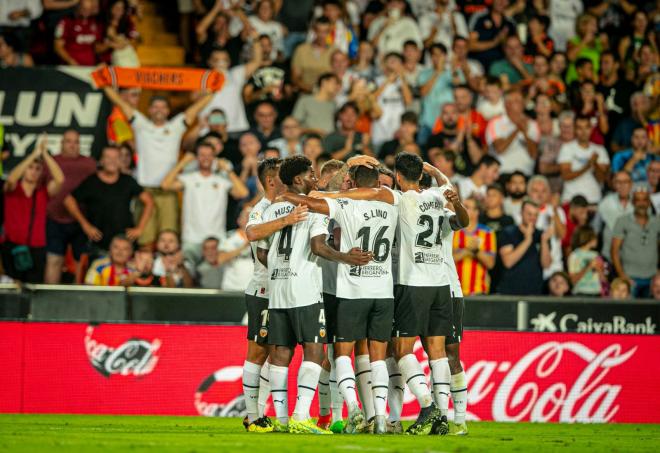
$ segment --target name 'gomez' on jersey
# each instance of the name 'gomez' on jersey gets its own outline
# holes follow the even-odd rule
[[[329,218],[320,214],[310,213],[305,221],[286,227],[259,243],[259,248],[268,249],[269,295],[269,309],[283,309],[301,307],[323,302],[322,272],[317,256],[312,254],[311,247],[311,238],[321,235],[328,235]],[[264,222],[268,222],[288,215],[296,206],[287,202],[279,202],[271,205],[264,213]]]
[[[399,219],[396,239],[398,250],[398,267],[397,284],[411,286],[425,287],[430,286],[444,286],[450,283],[447,266],[443,264],[445,259],[443,248],[452,247],[451,242],[443,241],[443,224],[450,221],[444,208],[445,200],[443,193],[448,187],[444,186],[439,188],[432,188],[419,192],[412,190],[404,192],[393,191],[399,214]]]
[[[353,299],[361,299],[365,298],[384,299],[393,298],[393,286],[391,256],[392,245],[394,238],[398,215],[397,208],[389,203],[343,199],[325,199],[328,204],[330,217],[337,222],[341,230],[340,251],[346,252],[355,247],[373,252],[373,260],[364,266],[354,266],[342,263],[338,263],[336,295],[340,298]]]

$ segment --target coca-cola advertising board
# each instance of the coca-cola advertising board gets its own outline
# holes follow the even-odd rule
[[[241,416],[244,412],[241,379],[245,350],[245,327],[136,324],[109,324],[93,325],[70,323],[0,322],[0,360],[5,366],[0,378],[0,412],[13,413],[155,414],[170,415]],[[461,348],[462,360],[468,380],[468,417],[474,420],[560,422],[660,422],[660,337],[644,335],[612,335],[467,331]],[[294,407],[296,374],[301,359],[298,351],[289,372],[290,407]],[[404,417],[414,417],[419,409],[411,394],[407,391],[403,413]],[[423,351],[418,343],[416,352],[428,376],[428,368]]]

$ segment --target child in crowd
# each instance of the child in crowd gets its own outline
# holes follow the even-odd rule
[[[631,289],[630,284],[627,280],[616,277],[612,282],[610,286],[610,298],[620,300],[630,299],[631,295]]]
[[[573,250],[568,258],[568,270],[573,286],[573,295],[599,296],[604,293],[607,281],[605,270],[605,263],[603,259],[596,250],[598,243],[597,235],[591,227],[586,226],[582,226],[577,228],[572,237],[572,246]]]
[[[548,293],[550,296],[557,297],[562,298],[560,297],[570,296],[572,287],[571,279],[567,273],[562,271],[558,271],[553,274],[548,281]]]

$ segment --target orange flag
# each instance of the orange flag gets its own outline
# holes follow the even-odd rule
[[[223,74],[215,70],[210,70],[183,68],[161,68],[157,67],[139,68],[109,67],[102,67],[92,72],[92,77],[97,87],[101,88],[106,86],[121,87],[140,87],[146,89],[176,91],[219,91],[225,82]]]

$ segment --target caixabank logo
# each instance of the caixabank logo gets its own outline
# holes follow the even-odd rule
[[[114,375],[125,376],[143,376],[152,372],[158,361],[158,354],[161,344],[161,339],[155,338],[150,341],[139,338],[130,338],[116,345],[108,345],[94,338],[95,330],[93,326],[87,326],[84,342],[87,355],[91,364],[99,373],[108,378]]]

